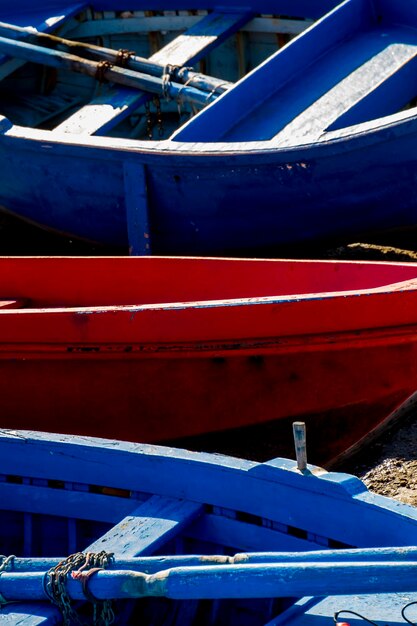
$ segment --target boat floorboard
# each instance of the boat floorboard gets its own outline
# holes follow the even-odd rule
[[[382,594],[376,602],[375,596],[369,595],[356,596],[352,595],[340,596],[331,596],[323,598],[309,599],[303,598],[287,611],[271,622],[266,626],[278,626],[285,623],[286,626],[314,626],[322,623],[323,619],[328,619],[336,613],[341,612],[338,621],[345,624],[345,620],[352,624],[366,624],[365,619],[360,619],[360,615],[367,620],[372,620],[372,623],[384,624],[384,626],[398,626],[405,623],[400,613],[406,605],[417,600],[417,594],[404,593],[398,594]],[[406,610],[406,615],[414,624],[417,613],[416,605]],[[349,610],[359,615],[348,614]]]

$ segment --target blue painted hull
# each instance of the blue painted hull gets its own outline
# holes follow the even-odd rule
[[[361,480],[345,474],[327,472],[311,465],[301,473],[292,460],[278,459],[260,463],[176,449],[91,438],[2,430],[0,436],[2,467],[0,486],[0,546],[6,556],[0,557],[1,620],[10,625],[45,626],[65,623],[65,607],[72,607],[71,617],[81,612],[84,620],[95,610],[98,616],[112,615],[116,625],[225,626],[263,626],[283,623],[293,626],[330,624],[335,613],[343,620],[346,609],[388,626],[398,625],[402,608],[410,618],[414,608],[406,606],[416,601],[415,570],[417,555],[417,514],[414,508],[368,492]],[[105,607],[99,600],[114,601]]]
[[[417,119],[343,141],[288,152],[284,151],[207,156],[157,152],[152,154],[134,150],[120,152],[110,148],[96,149],[90,146],[65,145],[0,136],[0,201],[8,210],[49,228],[89,240],[118,245],[127,245],[126,210],[122,168],[126,159],[139,168],[146,166],[153,249],[159,253],[207,254],[323,239],[343,239],[355,234],[417,224],[417,194],[415,184],[417,173]]]
[[[108,133],[120,123],[117,112],[99,126],[86,106],[50,130],[25,127],[1,117],[0,142],[0,205],[9,211],[50,229],[95,242],[130,247],[135,253],[180,254],[206,254],[233,253],[317,240],[338,241],[372,231],[409,227],[417,225],[417,196],[415,184],[417,173],[417,116],[415,109],[401,110],[413,95],[415,35],[409,27],[417,25],[417,3],[371,0],[345,0],[284,48],[271,56],[205,108],[161,141],[139,141]],[[334,7],[335,2],[314,3],[309,7],[300,0],[293,8],[315,18]],[[99,26],[93,21],[85,26],[82,22],[71,32],[91,35]],[[0,2],[0,19],[12,19],[4,3]],[[310,73],[303,88],[305,58],[310,58]],[[278,10],[290,10],[284,0],[274,4]],[[272,11],[272,4],[265,1],[258,11]],[[17,22],[25,24],[24,16],[28,3],[21,2],[23,13]],[[169,43],[164,48],[167,60],[174,53]],[[237,10],[236,2],[229,0],[227,10]],[[94,8],[108,10],[111,3],[99,4]],[[378,5],[382,17],[378,22],[374,9]],[[227,36],[236,31],[228,24]],[[144,8],[138,0],[132,9]],[[16,55],[22,54],[19,42],[16,46]],[[113,99],[108,106],[117,110]]]

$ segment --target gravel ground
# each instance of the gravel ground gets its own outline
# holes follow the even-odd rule
[[[413,413],[406,416],[393,428],[359,454],[333,469],[354,474],[361,478],[370,490],[376,493],[391,497],[403,502],[417,506],[417,414]]]

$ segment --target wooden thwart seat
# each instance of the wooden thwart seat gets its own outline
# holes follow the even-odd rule
[[[251,13],[222,13],[214,12],[207,15],[185,33],[179,36],[156,53],[150,57],[150,61],[165,65],[192,65],[234,33],[251,18]],[[134,89],[114,87],[105,94],[101,95],[82,107],[66,120],[55,128],[55,132],[61,132],[88,135],[104,135],[132,112],[150,99],[151,95]]]
[[[94,543],[89,546],[88,551],[99,552],[103,550],[113,553],[117,556],[132,557],[154,553],[157,549],[177,534],[203,511],[203,505],[192,502],[157,496],[153,496],[141,505],[137,509]]]
[[[385,113],[386,97],[379,104],[380,111],[375,109],[375,103],[370,100],[379,97],[376,92],[408,64],[413,61],[417,60],[417,44],[396,43],[392,42],[332,87],[327,92],[288,124],[274,137],[274,145],[281,147],[289,146],[308,137],[308,141],[316,141],[324,132],[335,124],[339,127],[360,122],[368,110],[371,118],[377,116],[390,113],[389,108]],[[392,100],[399,100],[398,107],[403,104],[402,99],[409,97],[398,94]],[[393,101],[394,112],[396,107]]]

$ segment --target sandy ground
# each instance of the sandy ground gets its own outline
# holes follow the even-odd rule
[[[354,474],[361,478],[370,490],[383,495],[392,497],[400,501],[417,506],[417,413],[412,413],[403,418],[397,425],[360,453],[335,469]]]

